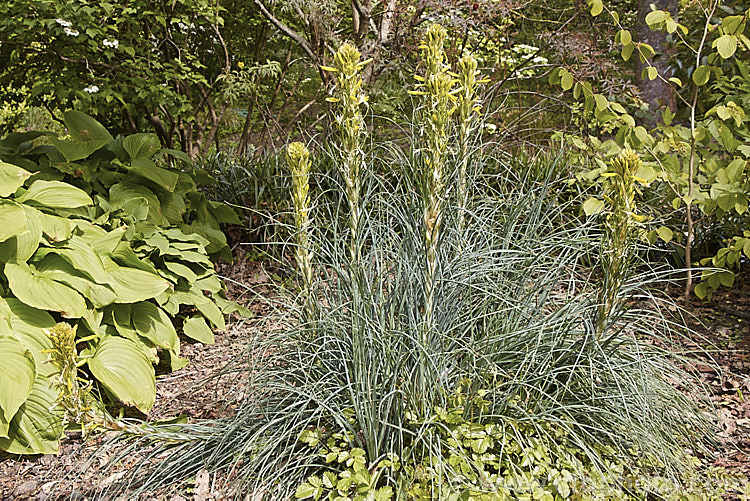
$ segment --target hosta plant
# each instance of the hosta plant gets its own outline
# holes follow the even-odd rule
[[[195,168],[183,152],[162,148],[155,134],[143,133],[114,137],[97,121],[81,112],[69,111],[64,114],[64,121],[69,135],[65,137],[39,131],[10,134],[0,141],[0,159],[36,173],[36,179],[65,181],[82,189],[92,198],[97,210],[96,216],[120,209],[126,214],[161,227],[177,228],[188,234],[195,233],[208,240],[207,251],[231,260],[225,237],[218,226],[222,223],[239,224],[236,214],[223,203],[208,200],[197,186],[214,182],[203,170]]]
[[[46,362],[54,345],[46,332],[63,319],[75,326],[75,341],[83,368],[102,392],[147,414],[155,402],[155,364],[166,358],[173,369],[181,367],[179,328],[190,338],[206,343],[214,341],[211,327],[224,329],[224,313],[237,307],[223,298],[223,287],[207,254],[212,242],[197,233],[185,233],[192,223],[173,227],[154,222],[153,205],[144,198],[131,198],[118,207],[114,194],[108,200],[62,180],[66,175],[50,175],[49,165],[40,155],[38,166],[29,160],[42,151],[54,153],[48,146],[33,146],[17,135],[5,140],[5,146],[16,140],[25,167],[41,167],[32,171],[10,163],[0,162],[0,310],[0,439],[0,449],[17,454],[55,452],[63,418],[52,411],[58,400],[57,388],[49,383],[55,366]],[[128,187],[136,191],[140,185],[133,181]],[[113,183],[111,193],[116,193],[119,185]]]

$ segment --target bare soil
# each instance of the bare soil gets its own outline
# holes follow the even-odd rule
[[[225,332],[216,334],[216,343],[212,345],[184,342],[182,355],[191,361],[184,369],[157,377],[157,404],[147,418],[153,420],[167,419],[182,415],[193,421],[231,415],[242,396],[242,378],[230,370],[232,361],[241,360],[249,339],[256,333],[272,327],[268,325],[268,313],[272,310],[265,299],[273,295],[275,275],[272,268],[261,263],[241,259],[233,265],[219,265],[220,274],[230,279],[228,283],[230,296],[249,307],[254,315],[248,319],[235,319]],[[692,342],[703,348],[713,345],[704,361],[694,363],[709,393],[720,427],[717,447],[711,460],[713,464],[741,477],[750,478],[750,272],[739,277],[733,288],[718,291],[710,303],[694,302],[688,310],[692,313],[691,326],[698,334]],[[20,500],[85,499],[90,488],[112,480],[121,473],[103,470],[108,458],[102,457],[94,462],[86,461],[111,435],[102,433],[83,442],[79,433],[68,433],[62,440],[59,454],[21,457],[0,453],[0,501]],[[202,472],[194,479],[193,500],[221,499],[225,480]],[[169,499],[173,501],[185,501],[181,496],[158,496],[144,499]],[[682,292],[675,289],[667,291],[676,299]],[[736,492],[731,498],[740,499],[742,495]]]

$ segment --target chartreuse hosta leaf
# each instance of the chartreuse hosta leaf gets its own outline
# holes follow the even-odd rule
[[[34,202],[40,205],[53,208],[66,208],[71,209],[93,204],[92,200],[86,192],[72,185],[59,181],[52,181],[38,180],[33,182],[27,191],[15,200],[22,202]]]
[[[43,233],[49,242],[60,242],[68,239],[72,234],[75,225],[71,220],[64,218],[39,212],[39,216]]]
[[[10,262],[5,265],[4,271],[11,290],[16,297],[27,305],[40,309],[59,312],[63,317],[78,318],[82,316],[86,309],[85,299],[74,289],[37,273],[24,262],[16,263]]]
[[[148,413],[154,404],[155,398],[155,378],[153,366],[137,345],[130,340],[115,336],[108,336],[101,340],[88,362],[89,368],[94,376],[117,398],[127,404],[133,405],[142,412]]]
[[[105,268],[110,278],[109,283],[118,296],[117,302],[122,303],[134,303],[147,300],[155,297],[170,288],[170,283],[163,278],[153,273],[138,269],[122,267],[109,258],[104,257],[103,260]]]
[[[22,206],[12,203],[2,203],[0,206],[0,241],[5,241],[26,231],[26,212]]]
[[[137,158],[132,160],[130,167],[130,171],[155,183],[170,192],[173,192],[178,182],[178,174],[172,171],[159,167],[153,160],[146,158]]]
[[[0,448],[12,454],[52,454],[58,451],[59,444],[58,439],[62,431],[62,417],[60,412],[55,411],[57,395],[52,389],[48,379],[40,376],[34,382],[32,390],[9,424],[8,438],[0,438]]]
[[[136,133],[125,137],[122,142],[123,147],[130,157],[131,161],[139,158],[151,158],[155,153],[161,149],[161,145],[157,135],[150,133]]]
[[[0,436],[8,437],[8,427],[11,420],[21,406],[25,402],[31,391],[37,375],[35,362],[29,350],[19,341],[13,338],[0,337],[0,380]]]
[[[94,282],[75,267],[67,261],[57,254],[49,253],[42,260],[35,263],[36,271],[38,276],[50,279],[66,285],[72,288],[89,300],[94,308],[101,308],[115,302],[118,296],[110,286]]]
[[[25,215],[25,231],[0,243],[0,261],[6,262],[11,260],[26,261],[32,257],[38,248],[42,237],[42,227],[40,217],[40,212],[34,208],[22,205]]]
[[[150,301],[136,303],[132,305],[132,324],[138,334],[148,339],[157,346],[174,351],[175,353],[179,352],[179,338],[170,318],[163,310]]]
[[[72,138],[77,141],[84,142],[92,142],[99,143],[103,145],[113,141],[114,139],[104,126],[92,117],[78,111],[72,110],[64,113],[64,122]]]
[[[20,167],[0,161],[0,197],[7,197],[16,192],[32,174],[28,171]]]
[[[55,370],[51,365],[46,363],[47,356],[43,351],[52,348],[52,342],[43,330],[53,327],[56,323],[54,319],[48,312],[31,307],[15,298],[0,298],[0,315],[8,320],[10,327],[9,336],[18,340],[30,351],[36,364],[37,373],[48,376]]]
[[[75,235],[66,241],[56,246],[44,249],[44,254],[53,253],[58,255],[77,269],[89,276],[94,281],[101,284],[107,283],[110,279],[109,275],[105,269],[102,260],[91,244],[81,237]]]
[[[219,308],[212,300],[208,298],[199,291],[194,291],[188,292],[178,291],[170,296],[169,301],[174,307],[182,304],[194,306],[202,315],[212,323],[215,328],[222,330],[225,328],[224,316]]]
[[[213,344],[215,341],[213,333],[202,317],[193,317],[186,319],[183,325],[183,330],[186,336],[205,344]]]

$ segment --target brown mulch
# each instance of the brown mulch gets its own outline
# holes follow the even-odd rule
[[[240,363],[249,339],[268,328],[267,319],[272,309],[264,298],[273,297],[276,282],[280,279],[272,266],[240,258],[234,265],[219,265],[219,273],[228,278],[229,296],[248,306],[253,313],[250,319],[235,319],[225,332],[217,333],[215,345],[184,342],[181,355],[191,360],[189,364],[179,371],[157,377],[157,403],[147,418],[155,420],[186,416],[191,422],[231,415],[242,396],[242,377],[226,369],[234,361]],[[719,443],[712,462],[714,466],[725,468],[730,474],[750,478],[750,318],[750,273],[742,274],[733,288],[718,291],[710,303],[693,302],[689,310],[692,315],[691,326],[700,336],[693,342],[703,348],[713,344],[710,354],[713,359],[695,365],[708,391],[720,425]],[[83,442],[78,433],[70,433],[63,437],[59,454],[21,457],[0,453],[0,501],[20,500],[85,499],[87,490],[122,473],[103,472],[107,457],[86,464],[86,472],[78,471],[84,463],[112,435],[102,434]],[[195,480],[194,499],[200,501],[219,498],[221,481],[201,471]],[[186,501],[182,496],[145,498],[141,499],[170,499],[174,501]],[[679,297],[680,290],[669,290],[671,297]]]

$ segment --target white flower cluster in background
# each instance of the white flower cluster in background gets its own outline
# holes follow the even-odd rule
[[[79,31],[75,30],[71,28],[72,24],[72,23],[66,20],[58,18],[57,20],[56,18],[56,23],[63,27],[63,30],[66,35],[71,36],[77,36],[80,34]]]
[[[88,93],[91,94],[97,93],[99,91],[99,87],[95,85],[91,85],[91,86],[84,88],[83,91]]]
[[[119,47],[119,41],[115,39],[115,40],[104,39],[102,43],[106,47],[110,47],[116,49]]]

